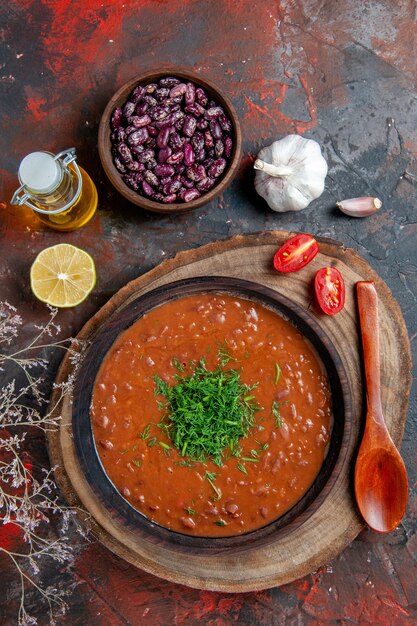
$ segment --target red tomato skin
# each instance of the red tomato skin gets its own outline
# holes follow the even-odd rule
[[[275,253],[273,263],[276,270],[283,273],[287,273],[299,271],[312,261],[319,251],[319,245],[315,239],[310,235],[305,233],[301,233],[287,240]]]
[[[322,311],[328,315],[334,315],[338,313],[343,309],[345,302],[345,287],[342,275],[338,269],[334,267],[324,267],[317,271],[314,284],[317,303]]]

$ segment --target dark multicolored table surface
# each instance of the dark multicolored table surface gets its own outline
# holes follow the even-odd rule
[[[97,286],[89,298],[76,308],[58,312],[62,338],[74,334],[123,285],[179,251],[236,234],[277,229],[308,232],[335,239],[359,252],[387,283],[403,310],[414,354],[417,343],[417,219],[417,93],[416,6],[413,0],[266,1],[252,0],[126,0],[118,2],[55,0],[10,0],[1,6],[1,96],[0,299],[14,305],[25,320],[22,343],[36,335],[35,326],[46,321],[50,312],[30,294],[29,268],[39,250],[59,242],[70,242],[90,252],[98,268]],[[72,565],[46,564],[38,575],[46,584],[69,591],[67,614],[58,618],[58,624],[115,626],[120,624],[185,625],[355,624],[404,625],[417,623],[417,496],[416,399],[414,386],[402,449],[410,479],[410,498],[406,516],[397,531],[383,537],[366,530],[342,554],[307,577],[279,588],[239,595],[194,590],[160,580],[125,563],[93,540],[88,544],[73,533],[75,557]],[[192,213],[167,217],[141,211],[115,192],[100,166],[97,149],[98,123],[106,103],[116,89],[139,72],[169,63],[187,66],[214,81],[229,94],[241,119],[245,150],[237,178],[222,196]],[[99,212],[86,227],[71,233],[57,233],[42,226],[28,209],[9,206],[10,197],[17,186],[16,174],[21,157],[35,150],[57,151],[75,145],[79,160],[95,181],[99,195]],[[273,213],[254,190],[252,162],[260,148],[292,132],[317,140],[330,167],[323,196],[298,213]],[[16,624],[21,584],[8,558],[0,557],[2,572],[0,591],[0,624]],[[347,218],[335,209],[336,200],[364,195],[380,196],[384,207],[375,215],[364,220]],[[27,591],[28,610],[43,624],[48,622],[46,608],[35,591]],[[39,434],[31,439],[31,453],[41,462],[48,464],[44,439]],[[53,353],[48,378],[53,379],[60,356]]]

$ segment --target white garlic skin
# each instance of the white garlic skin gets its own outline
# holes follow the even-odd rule
[[[266,201],[272,210],[279,212],[292,211],[298,211],[306,208],[311,201],[319,197],[323,191],[328,168],[327,163],[321,153],[321,148],[317,142],[294,134],[274,142],[269,146],[262,148],[258,155],[258,159],[274,166],[283,173],[272,175],[261,170],[257,170],[255,177],[255,189]]]

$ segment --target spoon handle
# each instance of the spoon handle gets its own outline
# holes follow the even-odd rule
[[[384,424],[381,399],[380,368],[379,337],[378,304],[378,298],[374,283],[371,281],[361,281],[356,283],[360,323],[361,329],[365,372],[368,414],[372,416],[377,422]]]

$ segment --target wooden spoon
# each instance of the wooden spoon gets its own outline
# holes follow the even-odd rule
[[[360,512],[370,528],[378,532],[390,532],[398,526],[405,512],[408,496],[408,480],[405,465],[387,430],[384,419],[381,400],[378,309],[377,293],[373,282],[356,282],[364,360],[367,398],[367,409],[365,431],[356,462],[354,481],[355,495]]]

